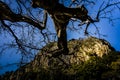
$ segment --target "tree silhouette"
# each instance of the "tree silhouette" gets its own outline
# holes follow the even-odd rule
[[[86,26],[84,33],[88,35],[89,35],[89,32],[87,31],[90,24],[94,24],[97,30],[98,29],[95,23],[100,21],[102,19],[107,19],[112,22],[113,20],[110,14],[114,14],[112,12],[113,8],[120,9],[120,1],[105,0],[101,0],[101,4],[99,6],[98,4],[98,9],[94,17],[89,14],[90,11],[87,8],[91,7],[91,5],[97,5],[95,4],[99,1],[97,0],[31,0],[8,0],[10,1],[5,1],[7,2],[0,1],[0,17],[1,25],[0,29],[2,29],[5,31],[7,30],[12,36],[14,39],[12,43],[6,46],[18,47],[17,48],[25,55],[28,53],[33,52],[30,50],[39,50],[41,46],[37,46],[38,44],[34,45],[34,38],[35,36],[33,35],[27,38],[26,37],[24,34],[24,30],[23,31],[22,35],[17,36],[20,33],[16,33],[15,28],[16,30],[16,27],[24,29],[28,32],[28,34],[34,33],[41,34],[39,35],[43,37],[40,37],[41,41],[39,42],[43,45],[53,40],[53,34],[54,36],[54,40],[56,40],[56,37],[54,33],[49,32],[49,28],[50,28],[47,24],[49,19],[51,18],[53,20],[58,39],[58,50],[56,51],[52,51],[54,52],[53,57],[58,57],[62,53],[65,55],[67,55],[69,51],[67,45],[67,35],[66,31],[67,26],[70,21],[74,22],[78,22],[79,20],[79,26],[87,25]],[[15,10],[10,7],[14,7],[14,6],[10,4],[14,3],[16,7]],[[27,25],[24,25],[24,23],[17,23],[19,22],[24,22],[30,24],[29,26]],[[5,48],[5,45],[1,51],[1,54],[6,47]],[[36,30],[36,28],[40,30],[38,31],[33,31]],[[31,28],[26,30],[26,26],[29,28]],[[40,15],[41,19],[40,21],[39,17]],[[36,11],[35,13],[36,8],[38,11],[39,12]],[[74,29],[74,25],[72,28]],[[17,29],[18,31],[20,30],[18,29]],[[43,30],[47,29],[46,30],[46,31]],[[69,5],[66,4],[68,3]],[[52,34],[52,39],[51,37]]]

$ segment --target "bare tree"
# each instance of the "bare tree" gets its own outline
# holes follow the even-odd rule
[[[99,33],[99,31],[95,23],[100,21],[102,19],[107,19],[112,22],[114,20],[111,16],[113,13],[113,8],[117,8],[115,10],[120,9],[120,1],[114,0],[116,1],[108,0],[100,0],[102,1],[96,0],[31,0],[12,0],[6,1],[8,0],[4,1],[0,1],[0,16],[1,26],[0,28],[4,30],[2,31],[8,31],[8,33],[10,33],[14,39],[12,43],[13,44],[7,44],[8,47],[8,45],[11,47],[16,47],[25,55],[28,53],[33,52],[30,50],[38,50],[42,47],[47,43],[52,41],[56,41],[56,37],[55,33],[50,32],[49,26],[48,23],[49,20],[53,20],[58,39],[58,50],[51,56],[56,57],[58,57],[62,53],[65,55],[67,55],[69,51],[67,45],[67,36],[66,29],[69,22],[79,22],[78,28],[79,27],[85,25],[86,25],[86,27],[84,33],[88,35],[89,35],[89,32],[87,31],[90,24],[93,24],[96,28],[98,31],[98,35]],[[96,6],[96,4],[98,6],[96,14],[95,12],[94,16],[90,15],[90,12],[89,8],[92,7]],[[36,34],[39,35],[39,46],[38,43],[35,43],[35,36]],[[6,49],[7,48],[4,46],[1,51],[1,54],[5,48]],[[15,7],[17,8],[12,9],[13,5],[10,4],[15,4]],[[18,30],[22,31],[22,34],[17,33]],[[24,22],[29,24],[31,25],[29,25],[22,23],[17,23],[20,22]],[[73,25],[72,29],[74,29],[76,27]],[[100,4],[98,5],[97,4],[97,2],[100,2]],[[26,37],[27,34],[27,39]]]

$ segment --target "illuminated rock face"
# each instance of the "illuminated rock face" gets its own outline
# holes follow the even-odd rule
[[[76,54],[76,55],[81,57],[83,58],[79,58],[84,61],[89,60],[91,56],[95,56],[102,57],[103,55],[107,55],[107,53],[109,53],[112,49],[113,51],[113,49],[107,41],[101,39],[93,38],[95,37],[92,37],[85,39],[81,41],[81,45],[78,47],[78,51],[74,53]]]
[[[59,56],[59,58],[53,58],[55,57],[50,58],[50,57],[52,53],[52,51],[56,50],[57,48],[57,43],[51,43],[44,47],[38,54],[35,58],[35,59],[32,64],[33,67],[38,66],[39,69],[39,65],[40,66],[45,69],[52,68],[54,69],[59,67],[62,66],[62,67],[67,65],[76,64],[80,64],[85,61],[89,60],[90,58],[94,56],[97,57],[101,57],[101,59],[103,55],[107,55],[109,52],[114,50],[107,41],[106,41],[102,39],[98,39],[94,37],[89,37],[89,38],[81,40],[71,40],[68,42],[69,54],[70,55],[64,55],[61,53],[62,55]]]

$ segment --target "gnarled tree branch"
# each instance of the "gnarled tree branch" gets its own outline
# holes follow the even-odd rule
[[[13,12],[11,10],[7,5],[8,4],[3,3],[5,2],[0,1],[0,20],[8,20],[12,22],[26,22],[36,27],[41,30],[45,29],[46,28],[40,25],[42,24],[35,21],[30,18],[27,17],[20,14],[16,14]]]
[[[58,38],[58,49],[64,52],[64,54],[67,54],[68,52],[67,43],[67,39],[66,28],[70,19],[71,18],[75,18],[79,19],[83,22],[85,22],[87,21],[86,25],[87,24],[88,24],[86,29],[88,28],[89,24],[94,22],[90,16],[89,17],[87,9],[83,6],[85,5],[80,6],[82,7],[76,8],[70,8],[66,7],[58,2],[58,0],[43,0],[45,1],[41,0],[32,0],[32,6],[35,8],[39,7],[44,9],[51,15],[54,22]],[[58,54],[59,54],[59,52],[55,52]]]

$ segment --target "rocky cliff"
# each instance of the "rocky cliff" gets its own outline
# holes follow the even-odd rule
[[[35,56],[34,60],[18,69],[18,70],[9,74],[7,78],[3,77],[6,75],[2,76],[2,80],[4,79],[5,80],[87,80],[99,80],[115,79],[119,78],[120,79],[119,73],[120,65],[119,60],[120,62],[120,57],[119,52],[115,51],[113,47],[106,41],[102,39],[99,39],[94,37],[90,37],[86,39],[76,40],[72,40],[68,41],[69,54],[68,55],[64,55],[61,53],[62,54],[58,57],[51,57],[54,52],[57,51],[57,44],[56,42],[50,43],[41,49],[39,53]]]

